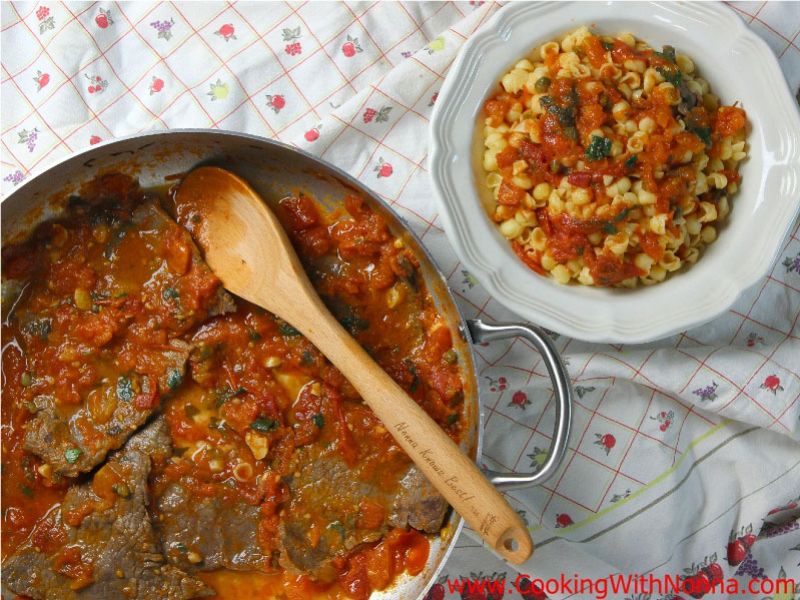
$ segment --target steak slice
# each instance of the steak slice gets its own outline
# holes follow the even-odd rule
[[[355,470],[350,468],[335,450],[309,446],[296,450],[298,469],[292,478],[286,478],[293,498],[283,512],[280,527],[281,564],[286,569],[308,573],[317,579],[328,580],[335,575],[331,562],[361,544],[376,541],[392,526],[402,528],[412,527],[433,534],[440,530],[448,505],[413,464],[401,469],[395,484],[386,490],[377,480],[361,480]],[[383,518],[380,523],[366,521],[362,513],[365,502],[383,508]]]
[[[81,392],[77,404],[61,405],[56,401],[58,381],[54,381],[32,402],[38,413],[26,426],[24,447],[51,465],[53,474],[73,477],[90,470],[103,461],[108,452],[120,447],[157,409],[161,398],[181,384],[191,347],[178,337],[206,318],[236,310],[235,301],[224,290],[205,263],[189,235],[154,202],[145,202],[136,208],[128,220],[115,222],[104,252],[96,252],[87,258],[87,263],[98,273],[106,274],[91,292],[99,299],[91,311],[63,308],[59,310],[70,311],[71,326],[51,333],[49,344],[84,350],[88,366],[103,374],[104,378],[91,385],[100,387]],[[40,322],[58,322],[57,316],[38,311],[31,316],[23,305],[22,318],[29,322],[33,316]],[[87,324],[96,322],[97,332],[87,339]],[[104,219],[102,211],[96,219]]]
[[[183,481],[170,484],[156,503],[157,531],[169,563],[190,572],[215,570],[221,568],[236,570],[268,570],[271,558],[262,552],[258,539],[258,529],[260,518],[260,507],[248,504],[241,500],[213,497],[195,498]]]
[[[165,422],[159,418],[132,437],[122,449],[112,454],[89,482],[73,486],[67,493],[61,506],[51,512],[45,537],[36,533],[3,563],[4,584],[14,592],[38,600],[104,600],[112,598],[184,600],[214,594],[205,584],[172,565],[165,564],[147,509],[147,479],[151,469],[152,457],[162,460],[171,453],[171,443]]]
[[[93,420],[91,406],[87,403],[71,414],[58,406],[52,396],[40,395],[33,400],[37,415],[26,425],[24,448],[40,457],[52,466],[54,473],[73,477],[90,470],[103,461],[109,451],[121,446],[152,414],[154,407],[141,408],[132,387],[128,398],[128,391],[123,391],[121,398],[117,390],[128,382],[137,381],[143,395],[155,394],[155,385],[147,378],[120,377],[104,386],[109,390],[104,402],[110,402],[107,395],[115,395],[115,405],[108,420],[103,423]],[[163,374],[157,385],[167,390],[167,378],[183,378],[191,346],[179,340],[173,340],[169,348],[160,352],[165,366]]]

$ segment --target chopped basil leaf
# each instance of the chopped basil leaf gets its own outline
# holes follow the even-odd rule
[[[628,169],[631,169],[635,167],[638,161],[638,158],[636,154],[632,154],[631,156],[626,159],[624,163],[624,167]]]
[[[363,319],[356,315],[352,308],[348,313],[340,319],[340,323],[353,335],[369,329],[369,321]]]
[[[451,426],[458,422],[459,420],[460,415],[457,413],[455,413],[447,416],[447,423],[450,427]]]
[[[69,448],[64,451],[64,456],[66,460],[69,464],[75,464],[79,458],[82,453],[81,449],[75,447]]]
[[[692,133],[693,133],[708,147],[712,146],[711,132],[710,128],[706,127],[690,127],[686,129]]]
[[[288,337],[292,337],[299,336],[300,332],[296,329],[287,323],[286,322],[282,322],[279,327],[279,330],[281,334]]]
[[[216,396],[216,404],[217,408],[221,407],[226,401],[233,397],[238,396],[243,394],[247,391],[244,387],[240,387],[234,390],[227,385],[218,389],[214,392]]]
[[[184,553],[188,553],[188,549],[186,545],[181,542],[179,542],[175,544],[175,548],[181,552]]]
[[[181,384],[183,380],[183,375],[179,369],[171,369],[168,374],[167,379],[167,385],[170,390],[174,390],[178,388]]]
[[[608,222],[604,222],[602,226],[603,231],[608,234],[613,234],[617,233],[617,231],[616,226],[612,223]]]
[[[600,136],[592,135],[591,141],[585,153],[588,158],[593,161],[602,159],[610,154],[612,144],[611,140]]]
[[[24,485],[20,487],[20,491],[28,498],[34,497],[33,496],[33,489],[26,485]]]
[[[314,415],[313,414],[312,419],[317,427],[321,429],[324,426],[325,422],[324,416],[320,413],[318,413]]]
[[[626,218],[630,211],[630,208],[625,208],[613,218],[614,223],[618,223],[622,221]]]
[[[682,80],[682,72],[676,68],[669,69],[660,66],[656,67],[656,71],[668,82],[677,88],[680,84]]]
[[[262,432],[268,432],[273,430],[277,428],[278,424],[276,420],[264,417],[260,417],[252,422],[250,426],[254,430]]]
[[[261,339],[262,335],[257,331],[253,329],[248,329],[248,336],[251,341],[257,341]]]
[[[127,402],[132,400],[134,396],[134,392],[131,379],[124,376],[120,376],[117,381],[116,388],[116,394],[119,400],[125,401]]]
[[[162,297],[165,301],[170,300],[179,300],[180,296],[179,292],[175,289],[171,287],[166,287],[162,292]]]
[[[614,46],[613,42],[604,41],[600,41],[604,49],[608,51],[608,50],[612,50]]]
[[[311,366],[315,364],[315,359],[313,354],[310,350],[305,350],[302,355],[301,362],[302,366]]]
[[[683,213],[683,210],[681,206],[676,206],[673,213],[673,220],[675,220],[681,218]]]
[[[51,319],[46,318],[41,319],[36,319],[28,323],[24,328],[25,332],[31,335],[39,337],[41,341],[47,341],[49,335],[52,329]]]

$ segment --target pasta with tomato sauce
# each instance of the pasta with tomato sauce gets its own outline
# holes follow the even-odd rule
[[[632,287],[657,283],[687,264],[697,261],[703,248],[717,238],[717,228],[729,212],[740,182],[739,163],[746,158],[746,113],[740,106],[724,106],[697,72],[692,60],[668,45],[658,52],[629,33],[603,37],[582,26],[559,41],[545,43],[531,56],[520,61],[502,77],[499,88],[485,103],[483,133],[485,182],[495,201],[491,216],[520,259],[532,270],[562,283],[576,282],[582,285]]]

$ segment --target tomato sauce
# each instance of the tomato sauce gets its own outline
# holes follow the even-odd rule
[[[74,579],[75,590],[93,584],[91,565],[81,562],[81,548],[66,546],[64,525],[51,519],[70,484],[87,479],[55,475],[47,463],[22,447],[26,428],[37,411],[32,403],[39,394],[53,394],[64,414],[86,415],[85,436],[99,435],[92,427],[108,418],[121,393],[139,410],[162,412],[170,429],[174,451],[173,459],[154,464],[149,487],[156,498],[172,481],[187,482],[194,497],[232,499],[260,507],[259,545],[266,556],[278,549],[282,510],[293,499],[289,479],[304,453],[329,452],[343,460],[355,478],[391,493],[410,461],[341,373],[290,324],[240,299],[225,315],[209,316],[209,304],[220,286],[216,278],[196,266],[197,250],[177,225],[153,236],[131,224],[131,215],[142,202],[155,202],[173,215],[172,199],[161,190],[142,191],[127,177],[113,176],[86,187],[83,200],[60,221],[39,226],[26,244],[3,248],[4,275],[20,286],[13,302],[3,302],[2,498],[3,512],[3,558],[31,536],[39,546],[61,552],[53,568]],[[462,437],[464,400],[463,379],[452,335],[428,293],[416,257],[360,197],[348,196],[338,217],[323,214],[312,197],[302,194],[283,199],[275,208],[320,295],[341,323],[456,442]],[[419,574],[427,561],[430,540],[420,532],[386,526],[389,507],[369,498],[353,507],[350,498],[310,494],[301,498],[311,512],[323,503],[350,514],[360,528],[380,532],[376,540],[340,553],[325,581],[290,573],[274,562],[263,572],[212,572],[200,574],[224,598],[254,597],[265,594],[281,598],[367,598],[372,591],[387,588],[400,573]],[[124,475],[108,465],[97,470],[91,482],[96,500],[64,514],[64,522],[73,527],[115,495]],[[163,349],[178,340],[191,348],[184,375],[173,377],[167,387],[143,385],[144,377],[156,378],[164,366]],[[331,523],[319,522],[311,530],[322,536]],[[121,392],[104,383],[126,378]],[[136,256],[139,260],[116,261],[117,255]],[[164,287],[168,272],[175,287]]]

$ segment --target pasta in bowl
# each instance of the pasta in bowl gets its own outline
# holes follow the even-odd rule
[[[658,52],[629,32],[606,37],[583,26],[558,40],[544,43],[502,76],[498,89],[483,105],[483,165],[485,183],[493,198],[490,215],[525,266],[558,282],[598,286],[634,287],[662,282],[670,274],[698,260],[704,247],[717,239],[717,227],[731,211],[731,199],[739,190],[739,163],[746,158],[746,113],[741,107],[724,105],[697,71],[691,58],[667,44]]]

